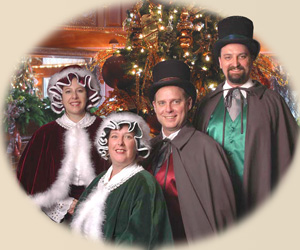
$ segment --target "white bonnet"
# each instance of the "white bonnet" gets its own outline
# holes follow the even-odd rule
[[[138,155],[146,159],[149,156],[151,147],[150,146],[150,129],[148,125],[141,116],[134,113],[123,111],[125,112],[113,112],[109,114],[106,118],[104,118],[97,132],[95,141],[96,147],[102,158],[106,160],[108,159],[108,137],[111,129],[112,130],[120,129],[123,124],[128,125],[128,131],[130,132],[135,131],[135,136],[136,144]]]

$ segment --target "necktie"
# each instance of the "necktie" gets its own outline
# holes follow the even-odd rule
[[[242,98],[243,98],[240,90],[239,89],[235,89],[232,91],[231,98],[231,105],[228,105],[227,109],[232,120],[233,121],[235,120],[240,113],[242,109]]]
[[[241,133],[242,135],[244,130],[243,127],[243,108],[247,103],[247,99],[242,96],[241,90],[245,91],[247,94],[251,95],[251,91],[248,91],[250,90],[246,88],[242,88],[236,87],[238,88],[224,89],[223,90],[228,90],[228,92],[224,100],[225,107],[223,119],[223,133],[222,146],[224,146],[225,132],[226,111],[226,109],[227,109],[232,120],[234,121],[241,112]]]

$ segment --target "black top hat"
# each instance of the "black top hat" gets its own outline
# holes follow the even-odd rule
[[[153,101],[156,93],[160,88],[167,86],[177,86],[185,90],[188,96],[192,96],[193,106],[195,102],[197,94],[196,91],[195,86],[191,83],[190,78],[190,71],[189,66],[182,61],[176,60],[167,60],[157,63],[153,68],[153,83],[150,88],[149,93],[151,102]]]
[[[214,57],[217,59],[220,55],[220,51],[222,47],[228,44],[234,43],[238,43],[247,46],[251,54],[256,58],[260,50],[260,46],[259,42],[253,39],[253,24],[251,20],[245,17],[241,16],[231,16],[221,20],[218,24],[218,33],[219,39],[214,45],[213,49]]]

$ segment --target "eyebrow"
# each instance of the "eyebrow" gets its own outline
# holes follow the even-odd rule
[[[237,56],[243,55],[247,55],[250,53],[246,52],[242,52],[236,55],[239,55]],[[235,53],[227,52],[229,53],[224,53],[223,56],[232,55],[236,54]]]
[[[69,90],[73,88],[69,86],[68,86],[66,86],[62,89],[65,90]],[[77,86],[79,87],[75,88],[75,90],[80,89],[85,89],[85,87],[81,86]]]
[[[186,99],[183,97],[180,97],[171,99],[167,99],[155,100],[158,102],[166,101],[164,102],[168,101],[173,102],[171,101],[178,100]]]

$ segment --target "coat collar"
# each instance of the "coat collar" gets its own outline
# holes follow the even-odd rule
[[[180,149],[186,144],[193,135],[194,134],[196,130],[188,120],[184,126],[183,126],[178,134],[171,142],[172,145],[177,148]],[[162,140],[163,140],[162,132],[160,132],[160,134],[156,136],[156,137],[152,139],[152,145],[154,145],[158,143]]]
[[[251,87],[247,90],[249,90],[249,94],[250,96],[253,95],[257,96],[260,100],[261,99],[263,95],[267,88],[267,87],[263,85],[259,82],[255,80],[253,80],[254,84],[255,85]],[[224,82],[223,82],[217,86],[216,90],[208,94],[208,98],[212,98],[222,93],[223,93],[223,85],[226,83]]]
[[[100,180],[98,185],[104,185],[110,192],[124,183],[129,179],[139,172],[145,169],[141,166],[135,163],[132,164],[127,166],[123,169],[117,174],[110,179],[111,173],[112,175],[113,166],[110,167]]]
[[[172,145],[179,149],[180,149],[188,142],[195,132],[196,129],[193,127],[189,121],[188,120],[184,126],[183,126],[178,134],[172,141]]]

